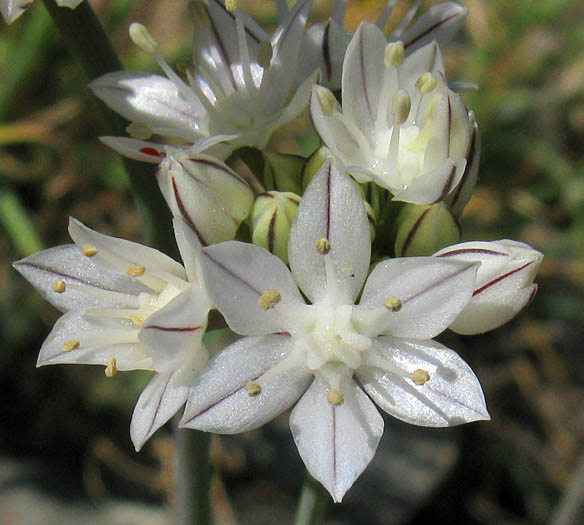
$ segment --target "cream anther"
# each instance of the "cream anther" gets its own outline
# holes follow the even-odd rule
[[[51,288],[57,293],[64,293],[66,289],[66,283],[61,279],[54,279],[56,280],[52,283]]]
[[[144,319],[141,317],[137,315],[131,315],[130,319],[133,324],[138,327],[142,327],[144,323]]]
[[[324,87],[316,86],[315,88],[321,106],[323,111],[324,115],[329,117],[332,116],[337,105],[337,101],[331,91]]]
[[[159,46],[148,30],[145,26],[139,23],[132,23],[129,28],[129,34],[134,44],[141,48],[145,52],[150,54],[154,54],[158,52]]]
[[[110,378],[117,374],[118,371],[117,366],[117,361],[115,357],[111,357],[113,358],[110,358],[109,362],[104,372],[106,377]]]
[[[125,128],[127,133],[133,138],[137,140],[149,140],[152,136],[152,131],[150,127],[145,123],[137,122],[133,122]]]
[[[144,275],[145,271],[145,267],[143,266],[138,265],[134,265],[126,268],[126,274],[133,277],[136,277]]]
[[[325,255],[329,253],[331,248],[330,242],[327,238],[323,237],[321,237],[316,240],[316,250],[321,254]]]
[[[386,45],[385,49],[384,58],[384,63],[385,67],[389,69],[392,67],[399,65],[403,63],[405,53],[404,46],[403,42],[399,41],[395,42],[390,42]]]
[[[234,12],[237,8],[237,4],[236,0],[225,0],[225,6],[226,10],[230,12]]]
[[[80,341],[76,339],[72,339],[72,340],[65,341],[62,346],[63,351],[68,352],[69,352],[76,349],[80,347]]]
[[[334,406],[338,406],[344,403],[344,395],[342,390],[337,388],[335,388],[330,390],[327,394],[327,398],[328,402]]]
[[[258,303],[263,310],[268,310],[276,306],[280,302],[281,298],[281,294],[275,289],[268,289],[262,293],[262,294],[258,299]]]
[[[247,392],[250,397],[254,397],[258,395],[262,392],[262,388],[260,384],[258,382],[254,381],[250,381],[246,384],[245,388]]]
[[[98,249],[94,246],[89,244],[84,244],[81,248],[83,255],[87,256],[88,257],[92,257],[98,253]]]
[[[264,40],[259,43],[257,53],[257,61],[258,65],[264,69],[269,68],[273,54],[273,49],[271,44],[269,40]]]
[[[399,125],[406,121],[408,117],[411,107],[411,101],[408,93],[404,90],[399,89],[395,94],[392,103],[392,112],[394,116],[394,125]]]
[[[415,84],[415,86],[422,94],[426,94],[432,91],[436,87],[437,81],[435,76],[430,72],[424,72],[418,79]]]
[[[394,296],[390,296],[383,304],[388,310],[396,312],[400,310],[402,307],[402,301],[398,298]]]
[[[430,375],[426,370],[420,369],[416,369],[412,374],[412,381],[417,385],[424,385],[430,379]]]

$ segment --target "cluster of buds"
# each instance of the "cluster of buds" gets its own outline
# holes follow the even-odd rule
[[[449,88],[439,45],[450,39],[465,19],[466,10],[453,2],[436,5],[411,24],[415,8],[388,40],[382,29],[396,1],[389,1],[376,26],[363,21],[353,36],[342,28],[343,1],[328,22],[304,30],[312,0],[298,0],[292,9],[278,0],[279,26],[271,37],[231,1],[194,2],[195,37],[192,61],[177,74],[160,55],[158,45],[143,25],[133,24],[129,30],[134,43],[153,56],[167,76],[115,71],[91,82],[94,93],[130,121],[127,137],[102,137],[104,142],[128,157],[157,164],[157,180],[174,218],[175,235],[183,266],[152,249],[98,234],[72,219],[69,230],[75,244],[45,250],[14,265],[51,303],[65,312],[41,349],[38,365],[61,363],[101,364],[110,378],[118,370],[149,369],[156,374],[139,399],[130,428],[136,449],[185,405],[181,426],[219,433],[235,433],[257,428],[293,406],[289,422],[296,445],[310,473],[339,501],[372,459],[383,430],[383,420],[375,406],[406,422],[440,428],[490,418],[479,380],[458,354],[433,340],[447,328],[461,334],[478,334],[505,324],[530,302],[537,290],[534,279],[543,255],[525,244],[511,241],[461,243],[461,213],[476,186],[480,148],[477,123],[458,93]],[[324,144],[307,159],[267,148],[274,130],[305,112],[309,104],[313,125]],[[212,308],[222,315],[232,333],[228,343],[209,349],[202,342]]]

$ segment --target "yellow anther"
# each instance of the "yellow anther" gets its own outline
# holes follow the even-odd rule
[[[281,294],[275,289],[269,289],[264,291],[258,299],[258,303],[263,310],[268,310],[276,306],[280,302],[281,298]]]
[[[134,266],[130,266],[126,268],[126,274],[133,277],[137,277],[142,276],[145,272],[145,266],[135,265]]]
[[[127,133],[133,138],[137,140],[147,140],[151,138],[153,133],[151,128],[145,123],[139,122],[130,123],[125,129]]]
[[[390,296],[383,304],[388,310],[396,312],[400,310],[402,307],[402,301],[398,298],[394,296]]]
[[[115,357],[111,357],[113,358],[110,358],[109,362],[104,372],[106,377],[110,378],[117,374],[118,371],[117,366],[117,361]]]
[[[72,339],[72,340],[65,341],[62,346],[63,351],[68,352],[69,352],[76,349],[80,347],[80,341],[76,339]]]
[[[237,4],[236,0],[225,0],[225,6],[226,10],[230,12],[234,12],[237,8]]]
[[[338,406],[344,403],[344,395],[342,390],[337,388],[334,389],[331,389],[327,394],[327,398],[328,402],[334,406]]]
[[[262,392],[262,388],[260,384],[258,382],[254,381],[249,381],[245,387],[245,388],[247,392],[250,397],[254,397],[258,395]]]
[[[264,69],[269,68],[273,54],[273,49],[270,41],[266,40],[262,40],[258,45],[257,56],[257,61],[258,65]]]
[[[64,280],[56,278],[50,287],[57,293],[64,293],[66,289],[66,284]]]
[[[133,324],[138,327],[142,327],[144,323],[144,319],[141,317],[137,315],[131,315],[130,319]]]
[[[153,54],[158,52],[159,46],[148,30],[143,24],[137,23],[132,23],[129,28],[129,35],[135,45],[136,45],[146,52],[146,53]]]
[[[432,91],[436,87],[437,83],[436,77],[430,72],[424,72],[418,79],[415,84],[415,86],[422,94],[426,94]]]
[[[328,117],[332,116],[337,105],[337,101],[335,97],[331,91],[326,88],[319,86],[315,86],[316,93],[324,115]]]
[[[94,246],[89,244],[84,244],[81,248],[83,255],[87,256],[88,257],[92,257],[98,253],[98,249]]]
[[[430,375],[426,370],[420,369],[416,369],[412,374],[412,379],[415,384],[420,386],[425,384],[430,379]]]
[[[327,238],[323,237],[321,237],[316,240],[316,250],[320,253],[324,255],[330,252],[331,247],[330,242]]]
[[[402,64],[404,59],[405,51],[403,42],[399,41],[395,42],[390,42],[386,45],[384,55],[384,63],[385,67],[389,69],[392,67]]]
[[[394,125],[399,125],[406,121],[410,111],[411,105],[411,100],[409,94],[404,90],[399,89],[395,94],[392,103],[392,112],[394,116]]]

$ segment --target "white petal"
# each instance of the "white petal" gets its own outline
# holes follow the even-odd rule
[[[359,292],[368,272],[371,246],[368,221],[362,198],[353,180],[339,170],[335,164],[327,159],[314,177],[301,200],[297,216],[290,233],[288,252],[292,272],[300,288],[314,302],[323,298],[327,287],[327,279],[324,256],[316,250],[317,239],[326,238],[330,243],[330,258],[334,263],[338,285],[343,300],[351,304]]]
[[[284,366],[279,373],[273,368],[281,364],[291,348],[291,338],[286,336],[247,337],[234,343],[221,352],[209,362],[194,388],[190,391],[181,426],[207,431],[225,434],[244,432],[258,427],[269,421],[290,407],[306,389],[312,375],[301,365]],[[261,392],[254,396],[249,395],[245,387],[251,381],[256,381],[261,387]]]
[[[161,372],[177,368],[177,362],[184,361],[185,355],[204,352],[202,345],[202,338],[206,327],[207,317],[210,307],[206,293],[202,290],[195,286],[191,286],[188,290],[184,291],[159,310],[148,317],[144,323],[139,334],[139,340],[150,348],[154,369]]]
[[[32,2],[31,0],[0,0],[0,10],[6,22],[9,24],[11,23],[23,14],[26,9],[31,6]]]
[[[137,265],[145,267],[147,273],[167,273],[186,281],[186,274],[184,268],[174,260],[157,250],[126,240],[104,235],[90,229],[74,218],[70,218],[69,227],[69,234],[78,246],[91,245],[97,247],[97,254],[91,257],[96,264],[101,264],[105,267],[112,267],[111,261],[116,260],[116,267]]]
[[[83,255],[79,247],[73,244],[69,244],[48,249],[20,260],[14,264],[15,269],[29,281],[46,300],[62,311],[90,307],[101,307],[136,308],[136,303],[134,297],[140,293],[149,291],[148,288],[135,279],[112,267],[108,268],[101,265],[96,265],[94,259]],[[57,279],[64,281],[66,290],[62,293],[57,293],[52,287]],[[70,286],[71,284],[83,287],[87,291],[81,291]]]
[[[408,28],[400,35],[400,40],[402,40],[408,53],[412,52],[435,40],[441,45],[448,43],[456,34],[464,23],[468,12],[465,7],[455,2],[443,2],[430,7]]]
[[[176,242],[186,271],[189,282],[198,285],[203,285],[199,260],[201,250],[202,246],[194,230],[181,218],[175,217],[173,220],[173,224]]]
[[[138,341],[136,328],[126,319],[116,319],[92,316],[87,315],[80,311],[72,311],[62,316],[55,324],[51,332],[43,344],[38,357],[37,366],[53,364],[94,364],[107,366],[113,356],[116,360],[116,367],[120,370],[152,369],[152,362],[149,356],[147,348]],[[78,347],[68,351],[64,348],[64,344],[79,341]]]
[[[166,156],[164,144],[160,144],[133,139],[125,137],[102,136],[98,139],[107,146],[111,148],[115,151],[126,157],[145,162],[158,163],[162,161]]]
[[[400,85],[410,93],[415,93],[415,84],[420,76],[426,72],[430,72],[442,78],[444,74],[444,65],[441,50],[436,42],[432,41],[407,57],[398,69],[400,81]]]
[[[192,101],[188,102],[182,97],[174,83],[165,77],[158,75],[121,71],[106,74],[91,82],[89,86],[97,97],[101,99],[111,108],[132,122],[144,123],[148,125],[154,133],[171,136],[193,142],[200,136],[201,129],[206,130],[206,123],[207,115],[202,105],[195,106]]]
[[[340,502],[347,491],[367,466],[372,459],[383,431],[383,420],[373,404],[351,378],[340,383],[344,396],[344,402],[336,407],[327,400],[327,385],[317,378],[292,411],[290,419],[290,427],[299,452],[310,474],[324,485],[336,502]]]
[[[342,104],[344,114],[356,123],[358,128],[363,130],[365,134],[374,127],[375,123],[379,97],[384,71],[384,54],[387,41],[382,31],[374,24],[362,21],[347,49],[343,66],[342,79]]]
[[[179,370],[156,374],[142,392],[135,407],[131,420],[130,433],[132,441],[138,452],[148,439],[162,426],[183,406],[186,401],[191,382],[185,380],[184,370]],[[190,374],[194,381],[195,374]]]
[[[281,307],[305,307],[304,302],[288,269],[282,260],[258,246],[235,241],[230,241],[205,248],[202,253],[201,264],[207,288],[211,301],[222,314],[233,331],[245,335],[261,335],[287,331],[290,325],[280,312]],[[281,300],[273,307],[266,310],[259,305],[259,298],[265,291],[274,289],[280,294]]]
[[[56,0],[57,5],[65,7],[68,7],[72,9],[76,8],[83,0]]]
[[[364,316],[364,329],[373,334],[390,334],[394,336],[421,339],[429,339],[436,336],[448,327],[472,297],[477,269],[477,264],[438,260],[430,257],[409,257],[386,260],[378,264],[370,275],[363,292],[359,308],[354,310],[354,317]],[[383,304],[389,297],[397,297],[403,305],[399,311],[384,310]],[[382,308],[382,312],[373,320],[366,320],[367,308]],[[442,262],[459,263],[449,265],[437,264]]]
[[[366,391],[379,406],[394,417],[416,425],[435,427],[446,427],[481,420],[490,420],[484,397],[479,381],[469,366],[452,350],[432,340],[425,341],[407,340],[390,337],[378,338],[376,345],[380,355],[387,361],[411,374],[418,369],[429,373],[429,380],[422,385],[417,385],[411,378],[380,368],[360,368],[358,375]]]

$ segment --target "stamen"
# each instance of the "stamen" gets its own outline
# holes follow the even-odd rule
[[[316,249],[320,254],[325,255],[329,253],[331,248],[330,242],[327,238],[323,237],[321,237],[316,240]]]
[[[395,312],[399,311],[402,307],[402,301],[398,298],[394,296],[390,296],[383,304],[389,310]]]
[[[225,0],[225,6],[226,10],[230,12],[234,12],[237,8],[237,4],[236,0]]]
[[[271,61],[273,54],[273,49],[270,41],[264,40],[259,43],[257,53],[257,61],[258,65],[264,69],[270,68]]]
[[[138,277],[144,275],[145,271],[145,267],[143,266],[138,265],[134,265],[132,266],[128,266],[126,269],[126,274],[132,277]]]
[[[151,138],[153,133],[151,128],[145,123],[137,122],[133,122],[125,128],[126,132],[133,138],[137,140],[147,140]]]
[[[98,253],[98,249],[94,246],[89,244],[84,244],[81,248],[83,255],[87,256],[88,257],[92,257]]]
[[[437,83],[436,77],[430,72],[426,72],[420,76],[416,82],[415,86],[422,94],[426,94],[432,91],[436,87]]]
[[[61,279],[54,279],[56,280],[52,283],[51,288],[57,293],[64,293],[66,289],[66,282]]]
[[[69,352],[76,349],[80,347],[80,341],[77,339],[73,339],[67,341],[63,343],[62,347],[64,352]]]
[[[394,128],[396,125],[400,125],[407,120],[411,107],[411,101],[408,93],[404,90],[399,90],[395,93],[392,104],[392,112],[394,116]]]
[[[405,53],[404,46],[403,42],[398,41],[396,42],[390,42],[386,45],[384,55],[384,64],[387,69],[400,65],[403,63]]]
[[[245,388],[247,392],[250,397],[254,397],[258,395],[262,392],[262,388],[260,384],[258,382],[254,381],[249,381],[246,386]]]
[[[263,310],[268,310],[276,306],[280,302],[281,298],[281,294],[275,289],[268,289],[262,293],[262,294],[258,299],[258,303]]]
[[[135,315],[131,315],[130,319],[133,324],[138,327],[142,327],[144,323],[144,319],[143,318],[139,316],[134,314]]]
[[[415,384],[420,386],[425,384],[430,379],[430,375],[426,370],[420,369],[416,369],[412,374],[412,380]]]
[[[148,30],[145,26],[139,23],[132,23],[129,28],[129,34],[134,44],[141,48],[145,52],[150,54],[154,54],[158,52],[159,46]]]
[[[338,406],[344,403],[344,395],[342,390],[337,388],[335,388],[330,390],[327,394],[327,398],[328,402],[334,406]]]
[[[337,105],[337,101],[332,92],[326,88],[318,86],[315,86],[316,93],[325,116],[330,117],[332,116]]]
[[[117,361],[115,357],[111,357],[113,358],[110,358],[109,363],[105,369],[104,373],[106,377],[111,378],[115,375],[116,375],[118,371],[117,366]]]

